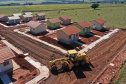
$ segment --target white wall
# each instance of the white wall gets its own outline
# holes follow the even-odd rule
[[[12,59],[9,60],[9,65],[4,66],[3,63],[1,64],[0,65],[2,72],[3,72],[9,69],[13,68]]]
[[[43,24],[41,25],[36,28],[30,28],[30,31],[36,34],[39,33],[46,31],[46,27],[47,28],[45,24]]]

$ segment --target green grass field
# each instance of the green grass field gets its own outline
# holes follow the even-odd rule
[[[21,6],[9,6],[11,7],[6,6],[6,7],[4,6],[0,7],[0,12],[1,14],[12,15],[13,13],[22,12],[29,12],[29,11],[33,12],[34,15],[39,12],[43,12],[46,13],[46,17],[49,18],[57,18],[62,16],[66,16],[67,15],[72,17],[72,21],[74,22],[78,22],[87,21],[93,20],[98,18],[102,18],[108,22],[104,25],[107,26],[122,28],[126,28],[126,4],[100,4],[100,7],[98,9],[94,10],[90,7],[92,5],[90,4],[63,4],[61,5],[40,5],[24,6],[25,7]]]
[[[0,6],[0,14],[11,15],[14,13],[19,13],[20,11],[23,7],[24,6]]]

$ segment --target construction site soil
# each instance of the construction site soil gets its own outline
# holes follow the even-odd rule
[[[84,48],[83,46],[76,44],[78,43],[73,43],[69,45],[56,40],[50,37],[44,36],[39,38],[39,39],[43,40],[49,43],[64,49],[66,50],[75,49],[78,51]]]
[[[99,76],[100,76],[101,72],[103,72],[104,68],[109,64],[110,64],[111,60],[123,49],[126,44],[126,30],[120,30],[119,32],[115,34],[111,37],[108,39],[103,41],[98,45],[91,50],[90,49],[87,53],[91,59],[91,63],[94,67],[94,68],[90,66],[89,68],[89,66],[85,66],[81,67],[82,66],[75,68],[74,66],[71,70],[63,71],[65,72],[55,73],[56,74],[51,73],[50,77],[45,81],[42,83],[49,84],[51,83],[56,84],[62,84],[60,83],[65,84],[89,84],[94,83]]]
[[[15,53],[16,57],[13,58],[13,60],[21,67],[17,69],[12,72],[9,72],[8,74],[11,80],[14,84],[23,84],[29,81],[34,78],[40,74],[39,70],[32,65],[27,61],[23,58],[27,57],[23,55],[19,55]]]
[[[71,69],[60,72],[50,73],[50,77],[44,81],[43,80],[43,84],[63,84],[87,84],[94,83],[96,80],[100,75],[99,75],[104,69],[118,53],[123,49],[126,44],[126,29],[123,29],[118,32],[112,35],[110,38],[103,41],[96,46],[92,49],[87,52],[87,55],[91,58],[91,62],[92,66],[86,65],[85,66],[73,67]],[[25,36],[21,35],[17,33],[14,33],[13,30],[14,28],[7,29],[0,26],[0,35],[1,35],[7,39],[10,43],[14,45],[18,48],[22,50],[24,53],[28,53],[33,57],[39,61],[43,64],[45,64],[49,68],[48,63],[51,59],[52,54],[55,58],[60,58],[64,56],[64,54],[55,49],[43,44],[29,38]],[[20,27],[15,27],[18,28],[22,28]]]

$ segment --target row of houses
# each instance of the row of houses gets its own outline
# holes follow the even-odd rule
[[[48,26],[50,25],[51,29],[52,28],[56,27],[57,29],[58,25],[59,25],[63,23],[64,25],[64,23],[66,24],[69,26],[67,26],[67,27],[57,31],[57,37],[58,41],[65,42],[63,43],[69,44],[79,39],[79,35],[83,35],[87,34],[91,32],[91,29],[102,30],[102,29],[104,26],[104,24],[106,21],[100,18],[92,21],[89,21],[79,22],[75,24],[71,25],[69,25],[68,24],[72,23],[71,22],[71,20],[65,19],[63,19],[65,20],[61,23],[61,19],[60,21],[57,17],[56,19],[49,19],[47,22],[47,23],[41,23],[33,21],[29,21],[31,22],[27,23],[27,27],[28,26],[30,27],[30,31],[35,34],[43,32],[45,32]],[[63,17],[67,17],[69,16],[65,16]],[[51,23],[48,23],[49,21]],[[69,19],[71,19],[70,17]]]
[[[13,14],[13,15],[9,17],[5,15],[0,15],[0,20],[1,22],[5,22],[8,21],[8,24],[19,24],[21,19],[22,19],[23,22],[28,22],[34,19],[33,18],[32,12],[25,12],[24,14],[23,12],[23,16],[21,13]],[[45,20],[45,15],[47,14],[43,13],[37,13],[36,15],[36,19],[39,20]]]
[[[55,28],[59,28],[61,23],[63,25],[67,25],[71,24],[71,19],[73,19],[69,16],[63,16],[63,17],[51,19],[48,20],[47,23],[48,28],[55,29]]]

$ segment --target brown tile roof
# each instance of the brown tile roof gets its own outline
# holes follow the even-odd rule
[[[2,18],[6,15],[0,15],[0,18]]]
[[[91,27],[92,25],[90,22],[86,21],[78,23],[78,24],[84,28]]]
[[[61,17],[62,19],[66,20],[73,19],[69,16],[65,16]]]
[[[31,21],[26,24],[26,25],[33,28],[37,28],[40,24],[41,26],[41,23],[33,21]]]
[[[56,23],[61,22],[61,20],[57,18],[53,18],[55,19],[50,19],[48,20],[52,23]]]
[[[0,50],[0,64],[7,60],[11,59],[11,58],[15,57],[15,56],[9,47],[5,46],[3,47],[1,47]]]
[[[98,19],[95,20],[95,21],[101,24],[106,23],[106,21],[100,18]]]
[[[37,13],[37,15],[41,16],[45,16],[47,14],[43,13]]]
[[[61,30],[63,31],[68,35],[76,34],[80,32],[81,32],[81,30],[74,26],[69,26],[64,29]]]

